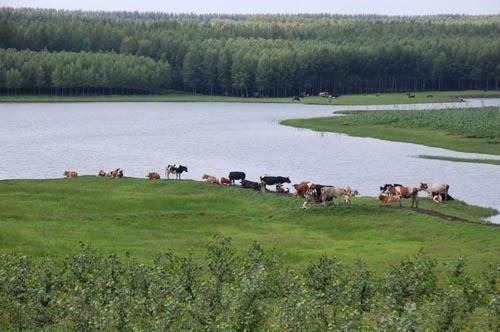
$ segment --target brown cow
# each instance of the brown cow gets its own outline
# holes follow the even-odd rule
[[[407,199],[411,197],[412,201],[411,207],[416,206],[414,207],[418,208],[418,188],[412,187],[407,187],[400,185],[386,185],[382,188],[387,188],[382,192],[385,194],[392,196],[400,196],[398,197],[403,198]]]
[[[77,177],[78,175],[79,174],[75,171],[71,170],[65,170],[64,173],[64,177],[67,178]]]
[[[160,179],[160,174],[156,172],[149,172],[146,176],[149,180],[158,179]]]
[[[401,197],[397,195],[391,196],[393,195],[382,194],[382,193],[378,196],[378,200],[382,203],[399,203],[400,208],[401,206]]]
[[[202,179],[206,181],[208,183],[214,184],[218,184],[218,179],[214,176],[209,175],[205,174],[202,177]]]
[[[311,182],[304,182],[306,181],[297,184],[294,184],[293,187],[295,188],[296,192],[294,195],[300,197],[305,197],[305,193],[310,189],[315,189],[315,185]]]
[[[223,177],[220,177],[219,180],[219,184],[224,185],[229,185],[231,184],[231,180],[227,178]]]
[[[98,174],[97,176],[99,177],[103,177],[110,176],[110,174],[105,172],[105,171],[101,169]]]

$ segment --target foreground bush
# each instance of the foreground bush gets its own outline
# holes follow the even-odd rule
[[[305,271],[294,271],[282,265],[275,254],[266,254],[258,243],[254,244],[244,257],[237,257],[228,239],[218,236],[208,245],[207,260],[197,263],[191,256],[181,257],[171,253],[159,254],[150,265],[140,264],[130,257],[121,259],[114,255],[102,257],[83,244],[79,253],[62,261],[48,260],[32,262],[26,257],[15,255],[0,255],[0,329],[33,329],[48,328],[79,330],[229,330],[239,331],[264,330],[314,331],[321,330],[452,330],[468,329],[496,330],[500,328],[500,303],[499,288],[500,266],[492,266],[487,274],[476,277],[467,274],[462,259],[446,272],[437,274],[438,263],[420,253],[407,258],[381,276],[374,276],[361,261],[352,266],[344,266],[334,258],[322,257],[308,266]]]

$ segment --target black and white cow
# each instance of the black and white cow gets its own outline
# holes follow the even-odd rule
[[[261,176],[260,179],[263,192],[264,191],[268,188],[265,187],[268,185],[281,185],[285,183],[291,183],[289,177],[277,176]]]
[[[167,179],[169,179],[169,175],[173,173],[174,174],[176,175],[176,179],[180,180],[181,178],[181,174],[184,172],[188,172],[188,168],[185,166],[173,164],[174,165],[168,165],[165,169],[165,173],[167,177]]]

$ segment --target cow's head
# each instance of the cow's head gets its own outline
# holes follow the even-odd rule
[[[420,191],[425,190],[429,189],[428,188],[428,184],[424,183],[420,183],[420,187],[419,189]]]
[[[283,182],[286,183],[291,183],[290,179],[288,178],[290,177],[285,177]]]

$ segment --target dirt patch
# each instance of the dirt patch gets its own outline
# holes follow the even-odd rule
[[[449,221],[462,222],[469,223],[482,226],[495,227],[500,227],[500,224],[489,223],[485,222],[483,223],[471,221],[463,218],[449,215],[433,210],[418,208],[401,207],[401,208],[394,206],[383,206],[381,207],[387,208],[402,209],[416,212],[417,213],[423,214],[435,217],[437,217],[443,220]]]

